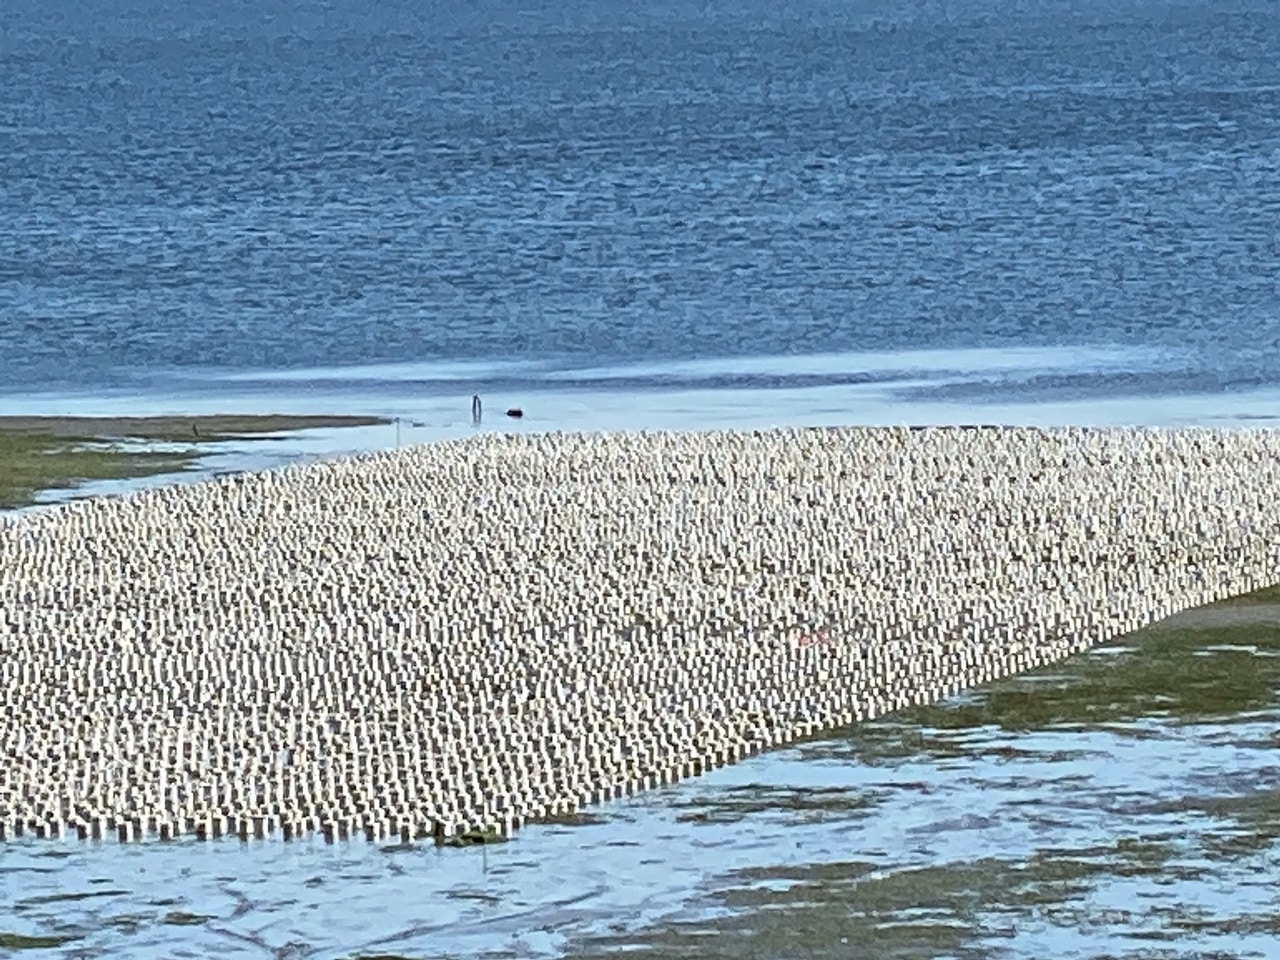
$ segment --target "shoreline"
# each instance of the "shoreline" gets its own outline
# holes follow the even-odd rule
[[[1274,431],[1060,429],[865,428],[736,432],[494,435],[219,479],[197,487],[164,487],[0,526],[0,632],[13,652],[0,666],[6,715],[0,759],[14,773],[0,795],[0,828],[51,836],[70,828],[82,837],[299,836],[394,838],[492,836],[725,764],[766,749],[1054,661],[1172,614],[1280,582],[1280,508],[1268,494],[1280,480],[1280,436]],[[95,776],[104,749],[130,781]],[[70,759],[57,774],[35,760],[49,750]],[[91,752],[81,729],[86,716],[96,731]]]
[[[327,427],[370,426],[389,422],[386,418],[367,415],[271,414],[201,414],[190,415],[112,416],[0,415],[0,432],[42,435],[65,439],[185,441],[190,440],[225,440],[240,437]]]
[[[423,386],[413,379],[375,379],[418,374],[418,365],[327,371],[330,380],[314,383],[282,375],[258,380],[156,385],[153,389],[95,394],[67,392],[0,396],[0,438],[5,437],[5,425],[65,424],[67,433],[95,423],[153,435],[152,444],[195,442],[190,423],[254,423],[264,408],[296,411],[277,425],[293,427],[286,433],[208,437],[200,427],[199,450],[165,450],[187,456],[180,462],[137,470],[117,466],[113,474],[69,487],[47,486],[18,509],[35,511],[63,501],[113,495],[163,484],[198,482],[225,474],[282,468],[291,464],[494,433],[534,435],[555,431],[586,432],[764,430],[806,427],[840,429],[849,426],[953,426],[977,421],[995,426],[1196,427],[1239,429],[1280,424],[1280,392],[1268,390],[1226,394],[1106,397],[1010,402],[994,400],[932,401],[909,397],[911,360],[862,356],[698,361],[692,366],[718,374],[744,365],[749,370],[827,369],[848,363],[900,365],[905,377],[881,383],[777,388],[696,387],[637,389],[615,386],[603,368],[595,388],[557,386],[554,378],[505,385],[501,391],[483,394],[486,412],[481,426],[472,424],[468,377],[488,369],[482,365],[448,365],[428,372],[443,378]],[[998,355],[970,358],[963,350],[954,355],[961,377],[978,375],[1001,359]],[[952,352],[925,355],[925,367],[944,368]],[[122,453],[144,461],[149,448],[135,445]],[[526,416],[515,421],[502,415],[507,407],[522,407]],[[1034,369],[1024,357],[1008,367]],[[966,374],[962,362],[979,364]]]
[[[194,471],[198,473],[201,463],[238,440],[259,444],[272,437],[294,438],[309,430],[366,428],[390,422],[375,416],[201,414],[193,416],[119,417],[49,416],[0,416],[0,514],[34,509],[64,501],[138,488],[149,483],[175,482]]]

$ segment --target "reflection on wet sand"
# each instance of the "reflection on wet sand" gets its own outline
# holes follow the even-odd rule
[[[1219,951],[1234,956],[1270,956],[1280,934],[1280,910],[1270,890],[1280,868],[1280,765],[1274,752],[1280,741],[1280,591],[1271,591],[1187,613],[1051,669],[992,685],[943,704],[906,711],[798,749],[804,764],[872,772],[861,794],[821,789],[725,790],[684,803],[719,821],[798,820],[826,810],[831,842],[822,857],[724,872],[677,917],[574,942],[575,956],[625,949],[627,957],[952,957],[1101,955],[1168,956]]]

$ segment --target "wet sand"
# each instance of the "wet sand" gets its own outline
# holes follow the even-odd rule
[[[783,956],[924,958],[931,957],[1225,956],[1270,959],[1280,933],[1273,888],[1280,860],[1280,627],[1275,588],[1177,615],[1064,662],[982,687],[936,705],[913,708],[792,749],[789,761],[721,775],[672,799],[674,822],[697,824],[698,832],[681,840],[691,853],[714,861],[675,908],[616,912],[609,925],[569,924],[567,953],[574,957],[626,956],[638,960]],[[741,851],[752,865],[731,865]],[[656,902],[656,880],[646,892]]]
[[[326,428],[352,429],[388,423],[384,418],[366,416],[281,415],[206,415],[141,417],[0,416],[0,510],[24,508],[40,502],[102,492],[101,485],[119,480],[163,482],[197,467],[229,440],[249,440],[262,444],[267,437],[296,436],[301,432]]]
[[[67,439],[90,440],[132,439],[165,441],[218,440],[257,434],[279,433],[326,427],[368,426],[388,422],[385,418],[373,416],[349,416],[272,414],[256,415],[234,414],[216,415],[202,414],[193,416],[99,417],[71,416],[0,416],[0,432],[31,434]]]

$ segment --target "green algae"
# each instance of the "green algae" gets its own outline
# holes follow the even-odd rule
[[[128,891],[116,889],[106,890],[51,894],[27,898],[17,902],[14,906],[14,911],[22,911],[42,906],[63,903],[72,903],[97,898],[127,895]]]
[[[497,844],[506,842],[510,839],[495,827],[487,828],[473,828],[453,836],[441,839],[440,845],[447,847],[462,847]]]
[[[1274,706],[1280,699],[1280,590],[1280,586],[1215,604],[1174,617],[1068,661],[996,683],[945,702],[902,711],[846,734],[836,754],[861,763],[875,764],[922,756],[940,759],[970,755],[967,746],[950,735],[956,731],[993,727],[1014,733],[1042,730],[1077,731],[1102,728],[1128,736],[1155,735],[1134,724],[1143,718],[1166,717],[1178,724],[1194,724],[1238,717]],[[1005,747],[1009,760],[1029,754]]]
[[[102,922],[104,926],[114,928],[122,933],[129,934],[135,933],[154,920],[153,916],[135,913],[127,913],[104,918]]]
[[[882,791],[853,792],[840,788],[814,788],[778,790],[759,783],[722,789],[716,792],[700,792],[673,805],[684,812],[677,814],[677,821],[710,825],[736,823],[763,813],[782,817],[793,823],[817,822],[834,817],[845,818],[854,813],[870,814],[886,794]]]
[[[161,923],[176,926],[193,926],[202,925],[210,920],[217,919],[213,916],[193,913],[183,911],[170,911],[162,918]]]
[[[31,505],[41,491],[73,487],[85,481],[128,478],[180,472],[190,467],[195,460],[191,457],[165,452],[125,450],[117,446],[94,443],[91,438],[63,438],[49,435],[0,432],[0,510]]]

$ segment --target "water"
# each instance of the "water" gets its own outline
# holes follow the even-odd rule
[[[632,4],[570,0],[192,3],[7,0],[0,24],[0,395],[252,396],[258,404],[320,390],[341,397],[351,367],[403,395],[527,392],[552,375],[561,391],[850,388],[878,381],[858,355],[933,350],[932,368],[895,382],[898,399],[964,403],[1243,392],[1280,386],[1280,300],[1275,273],[1280,212],[1280,32],[1273,0],[1074,0],[800,0]],[[1053,363],[992,370],[972,357],[1025,349],[1050,349]],[[790,358],[796,365],[760,374],[750,358]],[[414,376],[378,377],[389,365],[417,365]],[[813,370],[812,354],[847,358]]]
[[[573,0],[227,2],[8,0],[0,6],[0,413],[110,414],[286,411],[399,415],[399,426],[221,446],[208,471],[468,433],[471,393],[484,394],[489,428],[756,427],[781,422],[1256,423],[1280,416],[1280,24],[1273,0],[965,0],[614,3]],[[641,957],[1272,957],[1279,953],[1280,619],[1273,600],[1203,614],[1040,673],[760,758],[481,850],[218,843],[137,846],[13,843],[0,847],[0,951],[68,957],[587,957],[622,948]],[[508,404],[527,409],[519,424],[500,418]]]
[[[597,808],[574,822],[529,827],[505,845],[483,848],[218,842],[133,845],[19,841],[0,848],[0,943],[44,943],[48,955],[67,958],[209,956],[257,958],[597,957],[621,950],[634,957],[1001,957],[1276,957],[1280,935],[1280,593],[1191,612],[1056,666],[753,759],[700,778]]]

